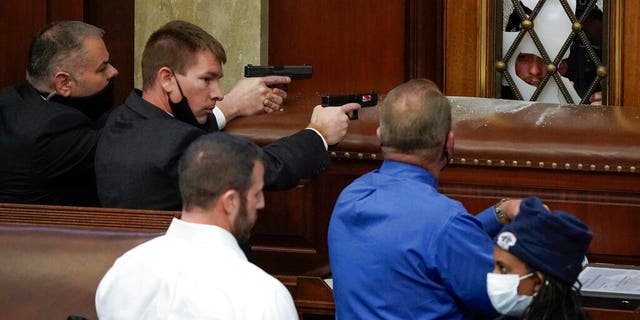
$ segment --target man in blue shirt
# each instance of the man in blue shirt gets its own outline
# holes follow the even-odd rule
[[[491,318],[498,315],[489,300],[486,288],[486,275],[493,270],[493,236],[516,215],[520,200],[508,200],[486,210],[475,217],[467,212],[462,204],[437,192],[437,180],[440,172],[447,165],[454,146],[454,135],[451,129],[451,114],[449,101],[431,80],[417,79],[405,83],[390,91],[380,107],[380,126],[377,131],[385,160],[380,168],[357,179],[342,192],[336,203],[330,223],[328,238],[330,262],[334,280],[334,293],[337,319],[450,319]]]

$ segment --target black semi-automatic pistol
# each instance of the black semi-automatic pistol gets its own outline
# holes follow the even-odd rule
[[[356,93],[340,95],[336,95],[330,94],[321,96],[321,104],[326,107],[329,106],[340,106],[349,103],[358,103],[362,108],[376,106],[378,102],[378,94],[374,91],[366,93]],[[354,120],[358,120],[358,110],[354,110],[348,119]]]
[[[312,76],[312,65],[298,65],[260,66],[256,66],[249,64],[244,67],[244,77],[255,77],[274,76],[272,75],[281,76],[287,76],[293,79],[310,79]]]

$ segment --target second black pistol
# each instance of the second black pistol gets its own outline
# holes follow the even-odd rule
[[[373,91],[372,92],[362,93],[355,93],[340,95],[332,95],[334,94],[323,95],[321,98],[321,104],[324,106],[340,106],[349,103],[358,103],[362,108],[376,106],[378,102],[378,96],[377,92]],[[358,119],[358,111],[355,109],[349,119],[353,120]]]

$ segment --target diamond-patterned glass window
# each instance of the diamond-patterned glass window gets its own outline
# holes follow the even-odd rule
[[[499,28],[502,48],[498,53],[496,69],[501,75],[500,97],[504,98],[559,103],[580,104],[602,101],[603,80],[607,75],[607,67],[602,63],[603,43],[603,0],[498,0],[498,8],[503,10]]]

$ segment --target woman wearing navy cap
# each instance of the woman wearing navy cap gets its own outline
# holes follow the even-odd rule
[[[497,246],[494,251],[494,271],[487,275],[487,289],[491,302],[499,313],[524,319],[589,319],[580,302],[578,276],[582,268],[582,263],[593,235],[588,226],[571,214],[561,211],[549,211],[538,198],[532,197],[522,201],[519,213],[510,224],[506,225],[496,239]]]

